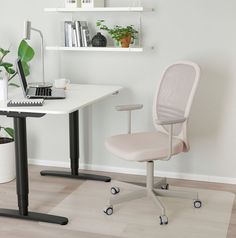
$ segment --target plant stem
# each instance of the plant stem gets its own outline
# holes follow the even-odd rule
[[[11,76],[8,80],[9,81],[13,79],[18,73],[17,72]]]
[[[0,62],[2,62],[6,55],[7,54],[3,54],[2,59],[1,57]]]

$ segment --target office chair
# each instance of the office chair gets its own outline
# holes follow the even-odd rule
[[[161,179],[160,181],[154,184],[154,160],[168,161],[175,155],[189,151],[189,143],[187,137],[187,124],[194,95],[199,81],[200,73],[200,69],[197,64],[190,62],[179,62],[171,65],[165,70],[155,96],[153,106],[153,121],[156,131],[152,132],[131,133],[131,112],[142,108],[142,105],[123,105],[115,107],[119,111],[129,111],[128,122],[129,126],[128,134],[115,135],[107,139],[105,143],[107,149],[116,156],[129,161],[142,162],[146,162],[147,166],[146,179],[146,188],[141,188],[140,190],[121,195],[119,187],[112,187],[110,192],[114,195],[109,199],[109,205],[103,211],[110,216],[113,212],[113,205],[141,198],[147,196],[154,200],[155,204],[161,209],[160,222],[161,225],[168,224],[168,218],[166,215],[165,208],[158,197],[175,197],[192,199],[194,208],[200,208],[202,204],[198,197],[198,192],[170,191],[166,178]]]

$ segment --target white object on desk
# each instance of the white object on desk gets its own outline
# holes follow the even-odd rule
[[[55,88],[64,89],[68,87],[70,83],[70,80],[68,79],[63,78],[59,79],[56,79],[54,82],[54,86]]]
[[[0,74],[0,101],[4,101],[6,102],[8,98],[8,76],[6,72],[4,72]]]
[[[10,100],[7,105],[9,107],[13,107],[28,106],[43,106],[44,102],[44,99],[16,99],[14,100]]]

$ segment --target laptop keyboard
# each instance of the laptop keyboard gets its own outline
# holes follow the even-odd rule
[[[51,96],[52,94],[52,89],[50,88],[36,88],[36,92],[35,95],[38,96]]]

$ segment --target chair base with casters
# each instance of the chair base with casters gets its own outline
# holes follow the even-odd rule
[[[130,201],[138,199],[145,197],[149,197],[161,211],[159,218],[160,218],[160,225],[168,225],[168,218],[166,215],[166,211],[164,206],[158,197],[165,197],[182,198],[189,199],[193,200],[193,208],[201,208],[202,204],[198,197],[198,193],[189,191],[188,192],[184,191],[179,191],[169,190],[169,186],[166,178],[162,178],[161,180],[154,184],[154,161],[147,162],[146,186],[145,188],[141,187],[140,186],[140,190],[135,191],[125,194],[120,194],[120,190],[119,187],[112,187],[111,190],[112,196],[109,201],[109,206],[105,207],[104,212],[108,215],[113,215],[113,206],[121,203]]]

